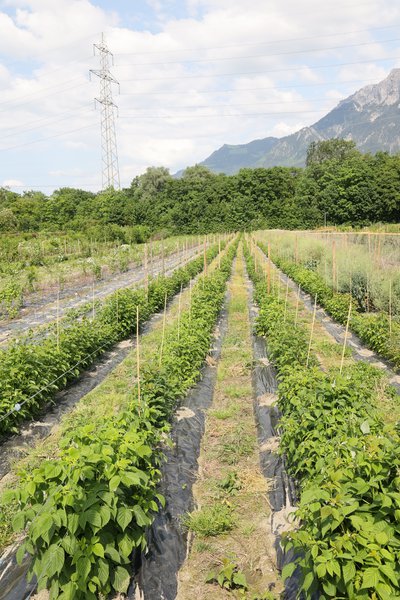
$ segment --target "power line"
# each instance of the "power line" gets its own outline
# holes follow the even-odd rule
[[[377,31],[398,28],[400,24],[387,26],[350,31],[346,32],[341,32],[312,36],[293,38],[286,38],[269,42],[264,41],[229,45],[201,47],[193,48],[185,48],[173,50],[149,51],[143,52],[121,53],[116,53],[115,56],[133,56],[152,55],[181,52],[191,52],[208,50],[236,48],[258,46],[270,46],[276,44],[297,41],[304,41],[316,39],[335,37],[339,36],[352,35],[360,33],[368,33],[372,31]]]
[[[243,60],[247,59],[262,58],[302,54],[310,54],[316,52],[323,52],[333,50],[357,47],[374,45],[400,41],[400,38],[392,38],[394,39],[380,41],[366,42],[339,46],[335,46],[302,50],[288,51],[269,54],[261,54],[215,58],[194,59],[175,61],[164,61],[144,63],[123,63],[115,65],[117,67],[143,66],[160,65],[166,65],[188,63],[198,63]]]
[[[391,57],[376,59],[369,59],[357,61],[319,65],[304,65],[301,67],[270,69],[266,69],[254,71],[219,73],[212,73],[201,75],[196,75],[165,77],[154,77],[144,78],[126,79],[125,82],[135,81],[139,82],[144,81],[161,81],[184,80],[199,79],[220,77],[246,75],[263,74],[272,73],[301,71],[305,68],[312,69],[322,69],[370,63],[391,61],[400,59],[400,55],[399,56]]]
[[[192,114],[182,115],[183,114],[172,115],[123,115],[118,118],[122,119],[172,119],[185,119],[208,118],[221,118],[228,117],[239,118],[245,116],[275,116],[305,114],[317,114],[321,112],[321,110],[311,110],[307,111],[290,111],[268,112],[248,113],[226,114]]]
[[[361,79],[355,80],[331,81],[327,82],[292,84],[284,86],[279,85],[279,87],[273,86],[268,86],[245,88],[215,89],[217,90],[191,90],[198,94],[210,94],[231,93],[235,93],[245,91],[251,91],[274,90],[278,92],[284,89],[301,89],[307,87],[321,87],[331,85],[346,85],[350,83],[373,83],[376,81],[372,79]],[[161,90],[163,91],[139,92],[121,92],[120,96],[139,96],[162,95],[182,95],[182,91],[169,91]]]
[[[19,96],[13,99],[2,102],[0,102],[0,106],[12,104],[12,108],[23,106],[30,103],[30,101],[16,104],[13,104],[16,100],[18,101],[21,98],[30,98],[33,96],[41,95],[48,90],[65,85],[67,83],[75,81],[80,81],[80,83],[76,85],[67,87],[66,89],[57,90],[54,94],[64,92],[82,85],[82,78],[87,84],[88,82],[83,76],[79,76],[62,82],[54,85],[43,88],[35,92]],[[9,110],[9,108],[3,108],[0,112],[4,112]],[[46,94],[46,96],[54,95],[52,94]]]
[[[286,104],[309,104],[312,102],[323,102],[331,104],[333,99],[326,98],[312,98],[312,100],[306,99],[302,99],[286,101],[284,100],[275,100],[274,102],[262,101],[242,103],[238,103],[220,104],[219,103],[204,105],[163,105],[161,109],[180,109],[185,108],[189,109],[210,108],[224,108],[248,106],[265,105],[279,105]],[[139,107],[139,109],[144,110],[149,110],[147,107]],[[346,98],[338,98],[334,100],[339,101]],[[151,107],[150,109],[151,110],[155,107]]]
[[[87,109],[87,105],[83,105],[73,111],[69,111],[65,113],[60,113],[65,116],[63,116],[54,120],[54,119],[49,120],[49,117],[33,121],[27,124],[22,125],[17,127],[11,128],[11,133],[1,133],[1,139],[14,136],[15,135],[17,136],[36,129],[49,126],[65,120],[70,118],[71,115],[76,115],[77,112],[85,114],[89,112],[94,112],[90,109]],[[32,127],[26,127],[29,125],[35,125]],[[36,125],[37,123],[41,123],[40,125]],[[87,110],[81,110],[85,108]]]
[[[0,152],[11,150],[30,145],[43,142],[48,140],[80,131],[96,126],[97,126],[97,123],[92,123],[94,124],[87,125],[76,129],[70,130],[49,136],[41,138],[9,147],[4,148],[0,148]]]

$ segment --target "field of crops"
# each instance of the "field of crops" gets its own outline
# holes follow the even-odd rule
[[[103,244],[96,249],[99,264],[126,251],[129,263],[141,262],[134,286],[119,282],[118,268],[109,279],[118,283],[103,296],[88,298],[71,311],[57,303],[54,316],[28,330],[9,331],[0,353],[0,600],[37,599],[85,600],[107,598],[198,600],[240,598],[249,600],[340,599],[389,600],[400,597],[400,234],[260,231],[251,234],[178,238],[122,249]],[[66,252],[72,282],[91,242],[76,239]],[[16,264],[16,281],[23,281],[32,265],[24,265],[30,253],[22,244],[14,261],[3,246],[2,263]],[[26,241],[39,247],[47,267],[62,249],[59,241]],[[122,343],[125,352],[101,381],[92,369],[116,356]],[[95,379],[89,394],[73,392],[85,376]],[[49,414],[60,415],[41,433]],[[65,401],[68,408],[57,414],[54,409]],[[15,323],[24,320],[24,314],[15,314]]]

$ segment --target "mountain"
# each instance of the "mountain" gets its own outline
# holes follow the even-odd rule
[[[219,149],[214,152],[201,164],[207,166],[210,170],[230,174],[236,173],[240,168],[247,167],[253,167],[258,161],[263,160],[264,156],[279,142],[279,138],[273,137],[269,137],[262,139],[253,141],[247,144],[235,145],[231,145],[225,144]]]
[[[308,147],[311,142],[337,138],[355,141],[359,150],[365,152],[387,151],[392,154],[400,151],[400,69],[393,69],[388,76],[380,83],[366,86],[339,103],[334,109],[310,127],[306,127],[293,134],[281,138],[269,137],[253,141],[247,144],[222,146],[201,163],[212,171],[232,174],[245,167],[298,166],[304,166]]]

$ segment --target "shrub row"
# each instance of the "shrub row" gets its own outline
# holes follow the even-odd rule
[[[205,258],[199,257],[176,271],[170,276],[156,278],[149,283],[148,290],[130,288],[116,291],[107,298],[93,319],[86,316],[79,321],[67,320],[67,325],[61,329],[57,337],[55,330],[46,338],[34,341],[28,338],[14,341],[4,350],[0,350],[0,434],[16,431],[18,423],[34,415],[47,402],[54,399],[56,392],[64,387],[90,365],[113,344],[130,336],[136,332],[136,313],[139,306],[140,324],[148,320],[150,316],[161,309],[165,301],[165,295],[169,299],[202,270]],[[218,252],[218,245],[207,250],[207,260],[214,258]]]
[[[382,385],[382,373],[368,364],[358,363],[344,369],[341,375],[337,369],[324,374],[314,364],[306,368],[308,337],[304,328],[296,324],[293,312],[284,310],[284,302],[272,294],[268,295],[264,277],[256,273],[253,260],[247,251],[246,257],[249,273],[255,285],[255,297],[260,307],[256,330],[267,338],[269,353],[278,370],[280,383],[278,392],[280,412],[281,451],[285,456],[289,473],[295,478],[300,496],[299,506],[295,514],[301,525],[284,536],[283,545],[287,550],[292,549],[297,559],[284,568],[283,577],[287,579],[299,565],[301,576],[300,592],[306,600],[317,597],[321,600],[336,598],[386,600],[400,598],[400,439],[398,427],[385,425],[376,404],[377,389]]]
[[[370,348],[393,363],[396,369],[400,369],[400,322],[392,317],[391,326],[392,331],[390,335],[390,324],[389,315],[383,312],[369,313],[360,312],[357,307],[357,300],[348,294],[336,292],[324,282],[322,277],[317,273],[291,261],[274,256],[273,261],[283,272],[300,285],[302,289],[317,298],[318,303],[325,308],[334,319],[345,325],[347,321],[350,301],[352,298],[352,309],[350,327]],[[265,244],[258,243],[261,249],[266,252]]]
[[[157,356],[141,374],[140,397],[136,386],[132,387],[129,406],[106,422],[100,418],[89,424],[83,422],[64,432],[58,457],[25,474],[18,490],[7,492],[9,502],[17,500],[19,511],[13,522],[15,530],[26,529],[27,537],[17,554],[20,561],[26,551],[34,557],[31,572],[38,578],[38,589],[50,589],[50,599],[71,600],[96,600],[99,594],[106,596],[113,591],[126,592],[131,577],[130,568],[132,552],[146,546],[146,531],[163,501],[156,488],[160,475],[160,467],[169,419],[178,402],[198,377],[209,349],[214,327],[224,299],[226,283],[237,245],[229,247],[219,270],[199,281],[193,291],[191,308],[181,315],[179,337],[176,330],[166,337],[161,368]]]

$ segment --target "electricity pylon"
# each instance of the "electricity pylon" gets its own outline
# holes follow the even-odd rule
[[[100,58],[100,69],[89,71],[100,78],[100,97],[95,99],[101,106],[101,135],[102,157],[102,185],[103,189],[110,187],[116,189],[120,189],[120,182],[117,147],[114,110],[118,107],[113,103],[112,92],[112,84],[119,85],[118,81],[114,78],[110,71],[110,58],[113,65],[113,56],[106,45],[104,34],[102,35],[100,44],[94,44],[94,53],[98,51]]]

